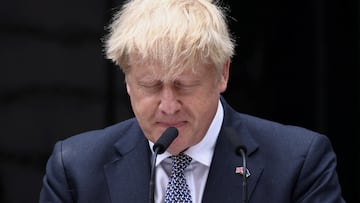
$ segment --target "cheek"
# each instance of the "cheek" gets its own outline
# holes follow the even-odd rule
[[[148,96],[144,96],[137,90],[132,90],[129,94],[132,107],[136,117],[141,118],[147,117],[151,115],[152,115],[155,110],[156,106],[156,103],[155,98]]]

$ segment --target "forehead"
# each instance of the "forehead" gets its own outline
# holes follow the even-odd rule
[[[191,67],[193,66],[172,66],[162,65],[150,63],[137,63],[131,67],[130,73],[143,77],[149,77],[158,78],[164,80],[172,80],[179,77],[183,75],[191,76],[195,76],[202,72],[205,67],[201,66]]]
[[[130,67],[128,74],[140,79],[143,78],[148,78],[160,80],[165,81],[172,81],[179,78],[197,78],[205,76],[210,76],[207,74],[211,74],[215,73],[213,65],[205,63],[197,63],[193,64],[187,63],[180,64],[178,63],[173,65],[169,64],[163,64],[158,62],[145,60],[133,60]]]

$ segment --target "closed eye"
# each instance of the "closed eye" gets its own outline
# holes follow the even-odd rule
[[[158,89],[162,87],[163,85],[164,84],[160,81],[142,81],[138,82],[138,85],[141,87],[148,89]]]
[[[152,87],[161,86],[161,83],[159,82],[139,82],[139,85],[145,87]]]
[[[175,87],[179,89],[191,89],[196,87],[200,85],[200,83],[195,81],[193,82],[185,82],[175,81],[174,84]]]

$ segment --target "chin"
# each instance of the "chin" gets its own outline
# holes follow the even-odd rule
[[[169,147],[167,150],[167,151],[173,155],[175,155],[179,154],[179,153],[184,151],[188,148],[190,147],[188,146],[183,143],[182,144],[180,139],[179,141],[179,136],[178,139],[177,137]]]

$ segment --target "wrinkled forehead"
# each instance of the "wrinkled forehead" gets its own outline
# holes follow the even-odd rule
[[[170,56],[166,58],[160,59],[156,57],[144,56],[132,54],[129,58],[129,68],[128,73],[131,73],[133,71],[137,72],[141,71],[145,74],[150,74],[155,77],[162,80],[170,80],[168,81],[174,80],[184,73],[189,74],[197,75],[201,73],[204,69],[209,68],[210,64],[201,61],[189,60],[178,58],[176,60],[171,58]]]

